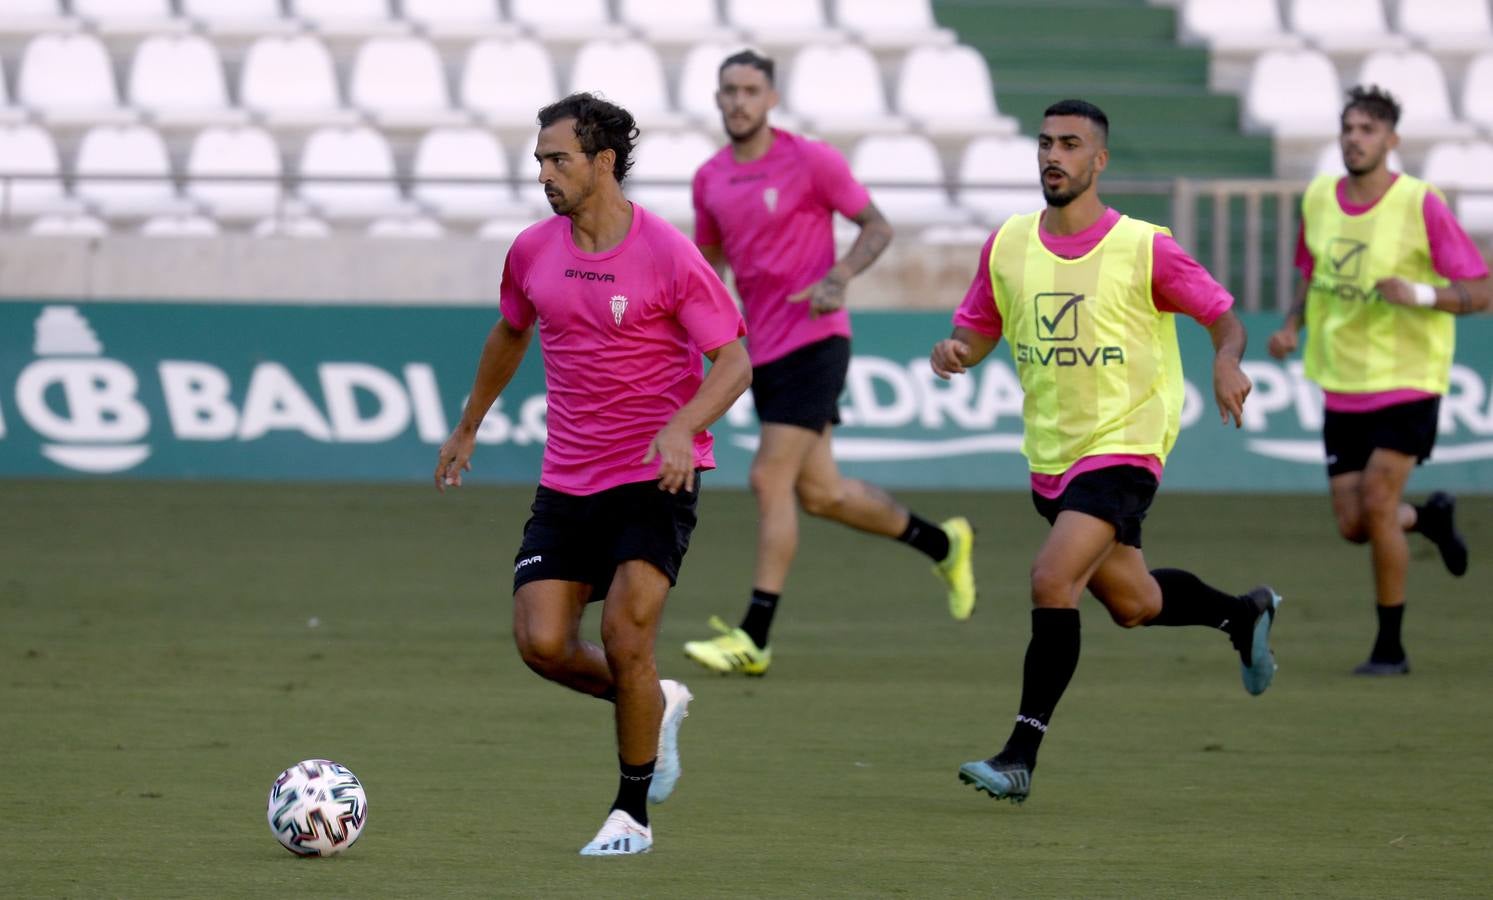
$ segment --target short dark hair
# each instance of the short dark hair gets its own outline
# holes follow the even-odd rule
[[[613,168],[614,177],[619,184],[624,180],[634,162],[631,156],[639,131],[632,115],[625,109],[588,92],[578,92],[540,109],[537,116],[540,127],[544,128],[568,118],[575,119],[575,133],[582,150],[589,158],[606,149],[614,151],[616,158]]]
[[[1107,115],[1097,106],[1089,102],[1077,99],[1065,99],[1052,104],[1044,112],[1044,117],[1059,116],[1078,116],[1089,120],[1094,123],[1100,135],[1101,141],[1106,144],[1109,132],[1109,121]]]
[[[1376,85],[1365,86],[1357,85],[1350,89],[1347,94],[1349,99],[1342,112],[1342,118],[1350,111],[1356,109],[1374,119],[1387,122],[1393,131],[1401,116],[1401,105],[1392,94]]]
[[[775,84],[775,64],[772,59],[762,55],[752,50],[748,49],[736,53],[726,58],[721,64],[718,70],[718,78],[729,67],[735,65],[743,65],[755,68],[764,73],[769,84]]]

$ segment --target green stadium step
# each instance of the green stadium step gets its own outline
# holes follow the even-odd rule
[[[1091,0],[996,0],[989,2],[943,0],[934,4],[940,23],[959,31],[962,42],[979,45],[991,40],[1007,40],[1028,36],[1039,39],[1049,39],[1056,35],[1070,34],[1076,37],[1100,35],[1115,39],[1152,39],[1173,41],[1176,34],[1175,12],[1169,8],[1148,6],[1141,0],[1108,3]]]

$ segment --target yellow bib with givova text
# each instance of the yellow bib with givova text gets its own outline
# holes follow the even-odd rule
[[[1024,392],[1024,452],[1034,473],[1060,474],[1084,457],[1105,454],[1155,455],[1164,461],[1179,432],[1184,386],[1173,316],[1156,310],[1151,292],[1154,235],[1167,229],[1123,216],[1091,252],[1070,261],[1054,254],[1042,244],[1038,233],[1040,212],[1012,217],[999,229],[989,260],[994,297]]]
[[[1327,390],[1346,394],[1402,389],[1446,393],[1455,344],[1455,323],[1452,314],[1432,309],[1402,306],[1385,301],[1374,286],[1381,279],[1393,277],[1440,287],[1449,283],[1432,266],[1423,209],[1425,194],[1434,187],[1402,173],[1369,212],[1355,216],[1344,214],[1336,198],[1337,175],[1320,176],[1311,182],[1301,202],[1307,247],[1315,262],[1306,307],[1307,339],[1304,354],[1306,375]]]

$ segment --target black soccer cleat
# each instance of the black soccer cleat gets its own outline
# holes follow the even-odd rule
[[[1419,508],[1416,529],[1435,544],[1448,571],[1456,577],[1464,576],[1468,566],[1468,551],[1462,535],[1456,530],[1454,518],[1455,508],[1455,498],[1447,493],[1438,491],[1430,495],[1425,505]]]
[[[1353,669],[1353,674],[1359,676],[1368,676],[1372,677],[1402,675],[1407,675],[1411,672],[1407,656],[1396,662],[1389,662],[1377,661],[1371,658]]]

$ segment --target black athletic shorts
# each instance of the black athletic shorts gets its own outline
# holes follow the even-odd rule
[[[1441,398],[1436,396],[1362,413],[1325,411],[1323,437],[1329,477],[1364,470],[1374,449],[1383,448],[1414,456],[1419,464],[1429,457],[1435,444]]]
[[[851,356],[850,340],[842,336],[833,336],[797,349],[783,357],[753,369],[752,391],[758,418],[761,423],[786,424],[821,432],[828,426],[839,424],[838,401],[843,390]]]
[[[619,563],[642,559],[659,568],[675,584],[696,522],[701,473],[696,471],[693,489],[672,494],[659,489],[657,481],[629,483],[590,495],[576,496],[539,485],[515,560],[514,590],[531,581],[555,579],[593,585],[591,601],[603,600]]]
[[[1155,476],[1148,470],[1133,465],[1116,465],[1083,473],[1072,479],[1062,494],[1055,498],[1047,498],[1033,491],[1032,498],[1037,511],[1052,525],[1061,511],[1072,510],[1084,513],[1108,522],[1114,526],[1118,543],[1141,548],[1141,524],[1153,500],[1159,485]]]

